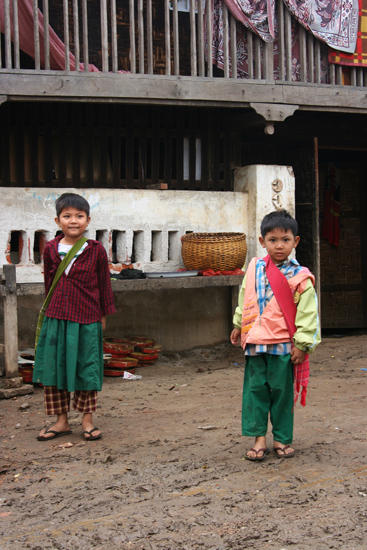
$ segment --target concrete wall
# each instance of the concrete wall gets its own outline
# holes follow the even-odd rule
[[[258,165],[239,168],[235,171],[235,193],[175,191],[131,190],[68,190],[82,194],[91,204],[91,222],[87,236],[94,239],[98,233],[112,262],[112,238],[117,235],[117,256],[121,263],[130,263],[133,246],[136,256],[134,266],[145,271],[174,271],[182,266],[180,237],[187,231],[202,232],[242,232],[247,235],[248,249],[248,260],[255,255],[265,255],[258,242],[262,217],[277,208],[284,208],[294,214],[294,177],[291,167]],[[108,318],[106,335],[117,337],[142,334],[156,338],[166,352],[185,350],[200,346],[209,346],[228,341],[230,330],[231,304],[229,288],[215,288],[116,293],[117,314]],[[17,270],[18,282],[43,281],[42,264],[34,262],[34,234],[40,230],[47,239],[53,238],[58,228],[54,222],[54,201],[65,189],[29,189],[1,188],[0,267],[11,259],[9,243],[12,230],[21,233],[24,244]],[[33,347],[37,318],[43,299],[38,296],[18,298],[19,349]],[[2,303],[0,309],[0,331],[3,327]]]
[[[17,282],[37,282],[43,280],[42,268],[34,249],[35,238],[41,236],[41,240],[48,241],[54,237],[58,228],[54,221],[55,213],[55,200],[63,192],[77,192],[87,199],[91,207],[91,222],[85,235],[90,238],[98,238],[104,245],[110,261],[119,264],[130,264],[134,250],[134,267],[147,272],[175,271],[183,266],[181,255],[181,236],[189,231],[200,232],[237,232],[248,233],[248,206],[247,193],[240,192],[230,193],[179,191],[88,189],[32,189],[0,188],[1,197],[0,212],[1,221],[0,230],[0,267],[6,263],[17,263]],[[10,243],[12,234],[21,240],[19,259],[12,251]],[[113,242],[117,251],[113,254]]]

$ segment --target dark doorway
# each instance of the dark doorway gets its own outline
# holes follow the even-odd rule
[[[321,324],[324,329],[333,328],[367,328],[366,276],[367,274],[366,251],[367,201],[366,188],[366,152],[358,151],[319,149],[320,218],[320,229],[321,233],[320,248],[321,282]]]

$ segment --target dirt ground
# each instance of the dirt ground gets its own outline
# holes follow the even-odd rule
[[[176,355],[162,355],[155,365],[138,369],[143,379],[135,381],[106,377],[95,424],[104,432],[102,441],[84,442],[81,435],[80,416],[71,412],[73,434],[50,442],[39,442],[34,438],[47,419],[43,412],[42,390],[37,388],[34,394],[0,402],[2,455],[0,465],[0,550],[106,549],[111,550],[197,550],[257,549],[288,550],[367,550],[367,469],[366,412],[367,390],[367,336],[326,337],[313,356],[307,406],[297,406],[294,445],[298,454],[292,459],[277,459],[272,451],[261,464],[243,460],[244,451],[252,445],[252,440],[241,436],[241,397],[243,373],[243,356],[241,350],[227,345]]]

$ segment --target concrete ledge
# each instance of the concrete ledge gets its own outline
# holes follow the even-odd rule
[[[187,288],[192,289],[196,288],[219,287],[229,287],[241,285],[245,273],[238,275],[214,276],[210,277],[206,276],[168,278],[146,279],[132,279],[112,281],[112,287],[114,292],[120,292],[146,290],[152,291],[157,290],[182,289]],[[27,296],[44,295],[44,283],[19,283],[17,286],[17,296]],[[2,284],[0,287],[0,294],[5,297],[5,288]]]

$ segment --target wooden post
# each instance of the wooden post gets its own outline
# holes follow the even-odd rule
[[[321,273],[320,250],[320,208],[319,203],[320,199],[319,174],[318,145],[318,138],[314,137],[314,148],[315,170],[315,196],[314,198],[315,204],[313,231],[314,255],[314,273],[316,280],[316,291],[318,299],[319,317],[321,320]]]
[[[4,318],[4,330],[5,352],[5,364],[6,378],[13,378],[18,377],[18,332],[17,309],[16,275],[16,270],[15,265],[3,265],[3,271],[5,278]]]

